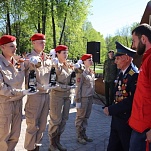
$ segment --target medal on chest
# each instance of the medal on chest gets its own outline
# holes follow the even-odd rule
[[[118,84],[116,93],[115,102],[116,103],[120,102],[121,101],[128,96],[128,94],[126,90],[127,86],[128,78],[127,80],[127,75],[126,73],[124,77],[121,81],[120,79],[117,84]]]

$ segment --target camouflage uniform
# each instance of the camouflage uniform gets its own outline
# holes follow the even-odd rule
[[[105,94],[106,102],[106,106],[108,106],[112,104],[114,99],[114,89],[115,85],[114,81],[116,80],[118,71],[117,66],[114,62],[115,60],[115,58],[111,59],[109,57],[106,61],[105,59],[103,70],[103,78],[105,82]]]

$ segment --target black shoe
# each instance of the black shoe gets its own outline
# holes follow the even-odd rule
[[[34,151],[39,151],[39,146],[36,146],[36,147]]]
[[[84,139],[88,142],[93,142],[93,139],[87,137],[85,138]]]
[[[56,145],[59,150],[62,151],[66,151],[68,150],[59,143],[56,144]]]
[[[77,142],[83,145],[86,145],[87,143],[85,139],[81,137],[79,137],[78,139],[77,137]]]

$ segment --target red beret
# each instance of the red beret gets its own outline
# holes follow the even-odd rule
[[[45,35],[40,33],[37,33],[33,35],[30,39],[31,41],[40,40],[45,40]]]
[[[88,59],[92,57],[92,54],[84,54],[81,58],[82,61],[86,61],[84,60]]]
[[[0,39],[0,45],[3,45],[8,43],[13,42],[16,40],[16,37],[9,35],[3,35]]]
[[[67,51],[68,49],[68,47],[64,45],[58,45],[55,49],[56,52],[61,51]]]

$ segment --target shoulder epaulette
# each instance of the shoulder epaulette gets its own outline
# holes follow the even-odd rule
[[[131,69],[128,74],[132,76],[135,72],[136,73],[135,71]]]

